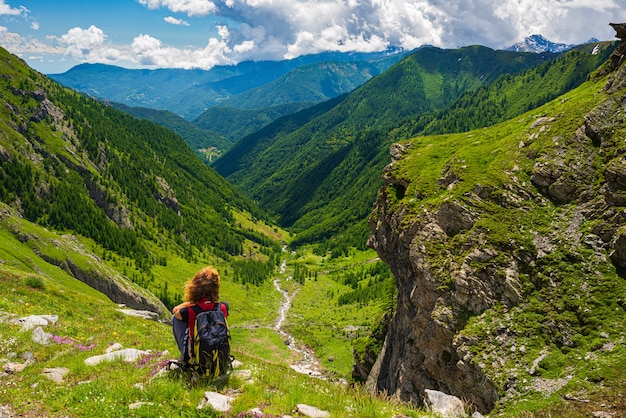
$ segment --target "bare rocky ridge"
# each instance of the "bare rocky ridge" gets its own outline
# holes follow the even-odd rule
[[[383,175],[385,185],[381,188],[370,222],[372,234],[368,243],[390,267],[394,274],[398,291],[397,309],[390,323],[383,347],[368,377],[367,388],[373,392],[385,392],[406,401],[422,404],[426,390],[433,389],[468,400],[482,413],[490,412],[502,396],[516,387],[515,374],[508,380],[485,370],[484,359],[475,358],[471,351],[472,337],[463,334],[469,320],[498,305],[510,310],[523,302],[524,294],[519,274],[532,272],[536,262],[552,250],[557,242],[576,248],[593,248],[599,261],[609,259],[617,266],[626,267],[626,190],[626,147],[622,133],[626,125],[626,97],[621,89],[626,88],[626,68],[624,56],[626,50],[625,25],[613,25],[622,41],[604,72],[611,72],[605,91],[611,94],[610,98],[587,114],[582,126],[568,138],[554,138],[555,147],[536,159],[529,183],[516,182],[514,173],[510,173],[511,183],[506,190],[491,190],[477,183],[463,201],[449,200],[432,209],[423,208],[416,214],[401,202],[412,180],[393,170],[409,151],[406,145],[397,144],[391,147],[392,162]],[[489,231],[474,226],[482,216],[480,200],[490,200],[505,208],[517,208],[522,201],[533,201],[538,207],[550,203],[568,206],[568,218],[560,220],[552,235],[534,234],[532,249],[527,249],[511,241],[495,246],[487,246]],[[493,338],[494,351],[503,345],[511,353],[519,349],[514,342],[515,334],[503,324],[495,334],[484,338]],[[571,335],[558,324],[549,324],[562,345],[571,344]],[[458,180],[453,172],[442,172],[439,187],[452,188]],[[543,132],[550,129],[551,119],[541,117],[532,128]],[[462,258],[451,250],[452,242],[460,233],[462,237]],[[596,221],[592,234],[582,232],[580,226],[583,221]],[[604,162],[600,180],[594,163],[599,155]],[[536,287],[557,285],[549,283],[533,283]],[[500,368],[504,367],[507,358],[502,358]]]

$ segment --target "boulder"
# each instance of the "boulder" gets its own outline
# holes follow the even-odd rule
[[[326,418],[330,417],[330,412],[321,410],[315,407],[304,404],[297,404],[297,411],[301,414],[311,418]]]
[[[130,316],[137,317],[149,320],[158,321],[160,318],[159,314],[155,312],[145,310],[125,309],[117,309],[118,311],[123,313],[126,315]]]
[[[238,370],[234,370],[232,374],[232,376],[243,381],[251,382],[252,376],[252,371],[250,370],[244,369],[240,369]]]
[[[205,392],[204,398],[196,408],[200,410],[205,408],[208,406],[217,412],[221,412],[225,413],[230,411],[231,407],[231,403],[235,398],[215,392]]]
[[[24,332],[29,331],[34,328],[38,326],[46,326],[51,324],[55,324],[58,320],[58,315],[31,315],[29,316],[10,320],[10,323],[18,325],[23,325],[19,332]]]
[[[0,418],[12,418],[16,416],[17,416],[13,411],[10,405],[0,405]]]
[[[45,332],[41,326],[39,326],[33,331],[32,336],[32,340],[36,343],[41,345],[45,345],[49,344],[52,334],[48,333]]]
[[[127,407],[131,410],[135,410],[140,408],[144,406],[152,406],[155,404],[152,402],[136,402],[131,404]]]
[[[109,362],[119,360],[126,362],[132,362],[136,361],[142,357],[147,355],[151,352],[135,349],[129,348],[131,349],[124,349],[100,355],[93,356],[85,359],[84,363],[90,366],[94,366],[103,362]]]
[[[124,347],[119,343],[112,343],[105,351],[107,353],[109,353],[120,350]]]
[[[458,398],[439,391],[426,389],[425,392],[426,397],[425,402],[426,406],[431,410],[440,414],[446,418],[462,418],[468,416],[465,412],[465,404]]]
[[[28,361],[24,363],[12,363],[10,362],[3,365],[3,370],[5,373],[14,374],[22,372],[30,363]]]
[[[64,382],[64,377],[68,372],[69,374],[69,369],[61,367],[56,367],[58,368],[45,368],[42,373],[45,377],[57,383],[58,384],[60,384]]]

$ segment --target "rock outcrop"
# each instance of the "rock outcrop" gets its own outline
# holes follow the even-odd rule
[[[406,209],[389,206],[388,189],[384,189],[380,194],[376,206],[378,213],[371,221],[374,231],[369,243],[390,266],[394,274],[398,288],[397,312],[392,320],[381,352],[368,378],[367,387],[374,391],[384,391],[416,404],[421,404],[425,394],[424,389],[433,389],[457,396],[468,396],[483,411],[492,410],[498,398],[497,388],[473,363],[464,361],[453,345],[454,338],[465,322],[460,313],[465,311],[482,312],[489,306],[490,301],[502,299],[509,289],[494,276],[485,276],[482,282],[460,269],[455,272],[458,276],[455,281],[456,291],[448,291],[438,271],[431,264],[421,242],[446,238],[445,228],[452,234],[472,225],[470,221],[458,222],[468,218],[460,205],[447,205],[441,210],[450,214],[454,207],[460,210],[444,225],[439,224],[437,212],[423,215],[420,219],[416,219]],[[511,296],[518,294],[514,289],[507,292]],[[477,256],[490,258],[488,253]],[[514,303],[509,296],[507,303]]]
[[[575,259],[589,268],[589,275],[601,276],[602,262],[610,259],[617,267],[626,267],[626,193],[626,151],[623,134],[626,128],[626,66],[624,62],[625,40],[597,77],[609,74],[604,90],[607,99],[591,108],[580,124],[565,135],[548,133],[564,116],[543,117],[528,125],[529,143],[543,137],[550,146],[547,151],[526,153],[528,171],[517,175],[513,169],[499,186],[475,183],[466,187],[466,193],[422,204],[423,189],[402,165],[411,153],[411,143],[393,145],[392,161],[383,174],[385,185],[381,188],[370,222],[372,234],[368,243],[390,267],[394,274],[398,290],[397,309],[390,323],[383,347],[368,377],[367,388],[418,404],[422,403],[427,390],[436,390],[470,401],[482,414],[491,411],[502,397],[514,393],[518,380],[515,373],[502,370],[513,356],[518,364],[533,362],[524,357],[524,346],[516,343],[519,337],[509,325],[515,308],[525,303],[525,297],[544,288],[559,298],[560,285],[570,277],[551,266],[542,272],[537,266],[551,257],[564,259],[562,266]],[[507,217],[507,210],[524,218],[547,207],[560,208],[562,218],[544,221],[554,230],[540,232],[519,226],[489,212],[493,204]],[[568,347],[576,346],[573,329],[565,318],[556,316],[542,319],[551,344]],[[451,191],[464,181],[463,176],[447,166],[436,183],[441,190]],[[502,321],[488,325],[485,313],[499,308]],[[467,331],[470,323],[483,325],[485,334]],[[489,349],[476,358],[478,340]],[[623,37],[626,25],[618,26],[618,36]],[[594,262],[585,262],[582,248]],[[529,146],[522,140],[519,149]],[[554,255],[558,250],[568,255]]]
[[[106,295],[110,299],[114,302],[135,310],[150,311],[163,318],[169,319],[170,315],[169,311],[157,297],[147,290],[136,285],[116,271],[110,268],[98,257],[90,253],[80,242],[76,236],[71,234],[57,235],[53,238],[47,238],[40,236],[35,233],[23,231],[18,223],[14,223],[12,232],[21,242],[30,244],[36,254],[49,264],[60,267],[73,277]],[[5,215],[7,219],[14,215],[13,211],[7,208],[6,215],[0,214],[0,219]],[[55,248],[52,252],[56,254],[61,253],[65,256],[50,256],[48,248]]]

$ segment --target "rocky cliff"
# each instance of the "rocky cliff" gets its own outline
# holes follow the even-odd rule
[[[370,222],[372,233],[369,244],[393,270],[398,290],[397,306],[381,351],[367,381],[367,388],[421,404],[426,389],[436,389],[469,401],[484,414],[506,401],[539,391],[548,396],[576,378],[593,359],[611,361],[615,348],[624,349],[626,238],[626,78],[624,25],[613,25],[623,41],[611,59],[584,86],[543,107],[502,125],[465,134],[418,138],[391,147],[392,161],[383,174],[385,185],[381,188]],[[572,359],[554,366],[554,359]],[[559,381],[553,375],[570,377]]]

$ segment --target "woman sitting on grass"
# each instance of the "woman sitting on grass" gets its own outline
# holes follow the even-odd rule
[[[193,328],[193,321],[195,321],[197,307],[194,311],[194,307],[197,306],[203,311],[212,310],[215,303],[219,302],[219,296],[220,278],[217,270],[212,267],[207,266],[196,273],[192,279],[185,286],[184,297],[185,301],[172,309],[173,314],[172,323],[174,337],[177,343],[180,353],[179,362],[186,364],[189,360],[189,354],[187,346],[187,342],[189,338],[189,330]],[[228,316],[228,307],[226,303],[222,303],[221,308],[225,318]]]

